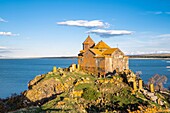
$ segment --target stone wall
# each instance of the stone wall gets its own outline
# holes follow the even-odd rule
[[[95,74],[101,74],[101,75],[105,74],[105,68],[106,70],[105,65],[105,58],[96,58],[96,69]]]
[[[115,52],[111,55],[112,59],[112,65],[113,63],[112,68],[112,70],[116,70],[123,71],[124,69],[128,69],[128,58],[126,58],[124,54],[119,50],[115,50],[117,51]]]
[[[105,60],[105,73],[112,72],[113,72],[113,62],[111,57],[106,57]]]
[[[119,71],[123,71],[124,69],[128,69],[128,57],[127,57],[119,50],[118,50],[111,55],[112,56],[99,57],[95,57],[95,55],[89,50],[85,52],[82,57],[80,56],[79,55],[78,62],[78,63],[83,71],[87,71],[92,73],[98,75],[99,73],[103,75],[109,72],[113,72],[115,70]]]
[[[90,71],[88,72],[94,73],[96,69],[96,62],[94,56],[93,52],[92,54],[89,50],[87,51],[83,54],[83,57],[79,58],[79,61],[78,61],[81,68],[81,70],[86,71]]]
[[[105,49],[98,48],[99,52],[94,53],[91,51],[89,49],[94,46],[94,42],[88,37],[84,43],[83,44],[83,51],[80,51],[80,54],[78,56],[78,63],[80,66],[81,70],[98,75],[99,74],[103,75],[108,73],[109,72],[113,72],[114,70],[119,71],[124,71],[124,69],[129,69],[128,62],[128,57],[124,55],[124,54],[120,49],[116,48],[112,48],[108,49],[108,51],[104,48]],[[105,54],[104,51],[107,51]]]

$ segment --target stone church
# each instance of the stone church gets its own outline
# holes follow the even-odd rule
[[[83,48],[78,55],[78,63],[80,67],[83,71],[87,71],[94,74],[98,74],[102,75],[106,74],[110,72],[113,72],[114,70],[118,71],[122,71],[129,68],[128,65],[128,57],[118,48],[112,48],[108,46],[105,42],[101,41],[96,44],[95,43],[91,38],[89,35],[86,40],[83,43]]]

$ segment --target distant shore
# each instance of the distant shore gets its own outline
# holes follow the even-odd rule
[[[131,59],[170,59],[170,54],[144,54],[142,55],[126,55]],[[67,59],[74,59],[79,57],[76,56],[60,56],[56,57],[27,57],[19,58],[15,58],[5,57],[7,58],[0,57],[0,59],[64,59],[62,58]]]
[[[150,60],[170,60],[170,58],[140,58],[142,57],[135,58],[129,57],[129,59],[138,59],[143,60],[141,59],[145,60],[147,59]]]
[[[131,59],[170,59],[170,54],[147,54],[145,55],[126,55]],[[46,58],[50,59],[61,58],[61,59],[64,58],[69,58],[67,59],[75,58],[79,58],[76,56],[62,56],[60,57],[39,57],[42,58]]]
[[[169,57],[165,56],[136,56],[126,55],[130,58],[128,59],[170,59],[170,55]],[[44,57],[41,59],[46,59],[44,58],[51,59],[63,59],[61,58],[68,59],[74,59],[79,57],[74,56],[76,57]]]
[[[10,60],[15,59],[74,59],[78,57],[74,56],[62,56],[60,57],[18,57],[20,58],[16,57],[17,58],[13,57],[14,58],[7,57],[3,58],[5,57],[0,57],[0,59],[3,59],[1,60],[6,59],[12,59]]]
[[[130,58],[134,58],[147,59],[170,59],[170,54],[147,54],[145,55],[126,55]]]

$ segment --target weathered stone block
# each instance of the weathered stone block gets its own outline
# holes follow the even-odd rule
[[[143,89],[143,81],[141,80],[139,80],[139,90]]]
[[[54,66],[52,72],[55,73],[57,72],[57,70],[56,66]]]
[[[150,92],[154,92],[154,84],[150,84],[149,86],[150,90]]]

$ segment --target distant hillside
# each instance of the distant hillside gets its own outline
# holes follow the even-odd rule
[[[164,54],[148,54],[134,55],[126,55],[129,56],[129,58],[170,58],[170,53],[166,53]],[[56,59],[62,59],[62,58],[66,59],[70,59],[79,58],[76,56],[62,56],[60,57],[38,57],[41,58]]]
[[[149,54],[135,55],[128,55],[130,59],[131,58],[170,58],[170,53],[166,53],[162,54]]]
[[[68,59],[73,59],[78,57],[76,56],[63,56],[59,57],[43,57],[41,58],[54,59],[63,59],[61,58]]]

